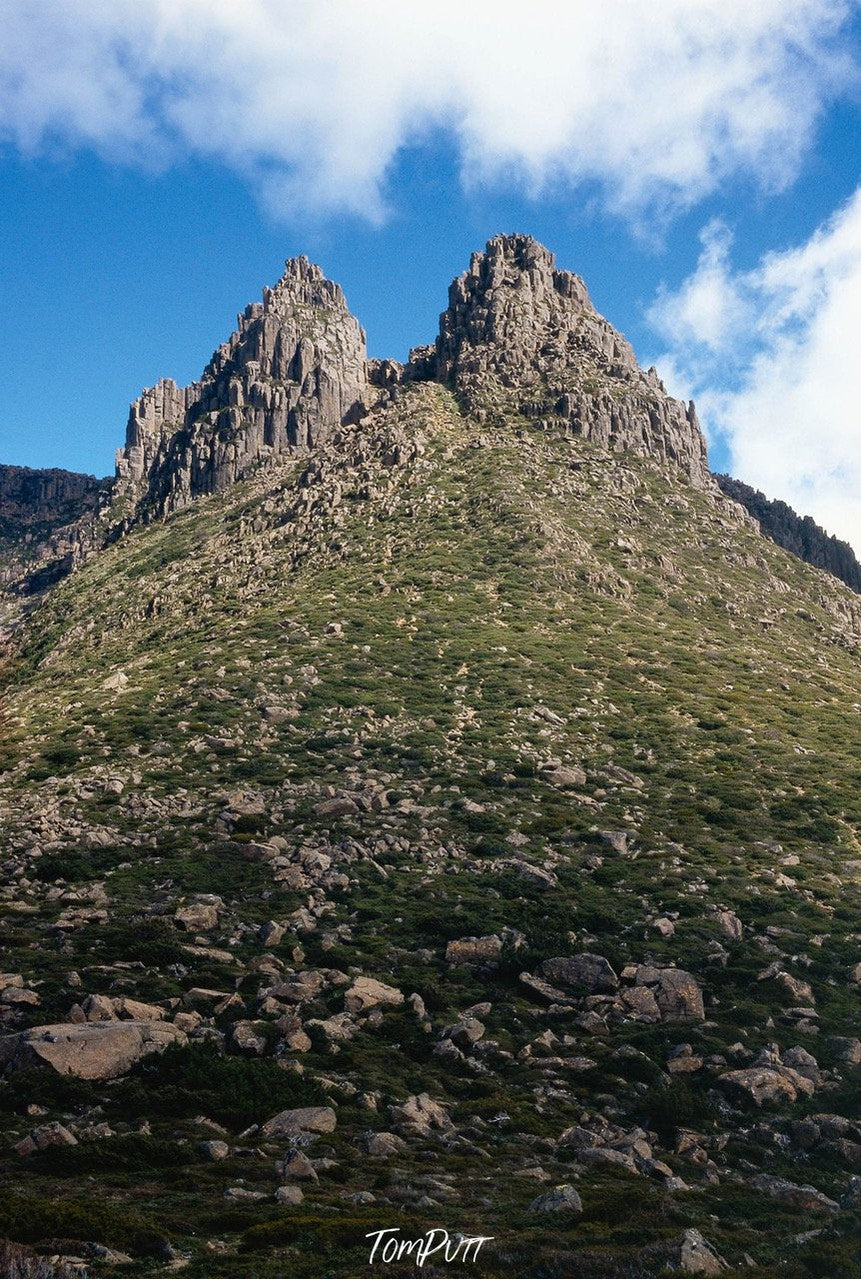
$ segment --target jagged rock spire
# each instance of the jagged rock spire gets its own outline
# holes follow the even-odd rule
[[[470,268],[450,286],[448,309],[442,314],[436,348],[436,376],[454,385],[473,413],[517,413],[533,418],[560,420],[573,430],[612,450],[628,448],[677,464],[698,486],[709,484],[706,446],[693,408],[669,397],[654,370],[640,370],[630,344],[594,309],[582,278],[556,268],[554,254],[527,235],[500,235],[488,241],[485,252],[473,254]]]
[[[180,507],[196,494],[219,491],[237,480],[259,461],[309,450],[360,407],[367,387],[365,333],[349,311],[342,290],[304,257],[288,260],[279,284],[264,290],[262,303],[251,303],[237,319],[237,330],[214,354],[200,380],[183,389],[167,379],[146,390],[131,406],[125,447],[116,454],[119,486],[160,514]]]

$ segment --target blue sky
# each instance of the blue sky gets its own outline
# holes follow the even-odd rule
[[[596,304],[681,396],[694,395],[710,436],[711,463],[784,498],[861,547],[861,422],[852,367],[861,321],[861,110],[858,68],[859,6],[849,0],[664,0],[662,7],[629,0],[608,28],[607,7],[589,0],[536,0],[532,6],[441,1],[431,10],[410,2],[329,0],[119,0],[97,7],[85,0],[0,0],[5,42],[0,54],[0,278],[5,375],[0,405],[0,462],[110,473],[131,398],[162,375],[191,381],[234,325],[236,312],[279,277],[284,258],[305,251],[339,282],[367,331],[370,354],[404,357],[409,346],[433,339],[449,282],[492,234],[527,230],[554,250],[560,265],[584,275]]]

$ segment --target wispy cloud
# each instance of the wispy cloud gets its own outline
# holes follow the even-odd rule
[[[858,396],[857,340],[861,329],[861,187],[852,199],[805,243],[782,253],[768,253],[753,271],[736,271],[731,263],[731,239],[725,228],[713,223],[703,232],[703,249],[696,271],[674,292],[661,292],[652,309],[650,318],[667,343],[667,357],[662,361],[668,381],[696,398],[709,433],[723,437],[730,450],[733,474],[792,504],[861,551],[861,417]]]
[[[437,0],[431,7],[406,0],[162,0],[2,0],[3,40],[0,46],[0,137],[28,152],[54,146],[89,147],[116,159],[164,165],[180,154],[211,156],[244,174],[274,211],[346,209],[376,219],[384,214],[386,173],[397,151],[431,127],[448,127],[458,140],[465,182],[506,180],[536,194],[549,182],[591,180],[601,183],[611,206],[634,215],[693,204],[728,176],[744,172],[769,188],[791,180],[821,109],[851,74],[838,46],[841,27],[853,7],[850,0],[633,0],[609,8],[605,0],[534,0],[528,7],[502,0]]]

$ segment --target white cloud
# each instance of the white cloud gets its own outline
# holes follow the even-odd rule
[[[753,271],[734,271],[729,258],[730,244],[725,229],[707,228],[699,266],[674,294],[662,290],[650,317],[668,343],[669,382],[676,380],[695,397],[711,435],[720,435],[730,448],[732,473],[813,518],[861,552],[861,411],[859,407],[857,344],[861,326],[861,187],[850,201],[804,244],[783,252],[767,254]]]
[[[266,203],[283,213],[296,207],[341,208],[378,218],[385,207],[385,175],[397,151],[430,127],[446,126],[456,134],[466,183],[512,178],[535,194],[548,182],[597,179],[613,206],[632,213],[692,204],[727,177],[744,171],[771,188],[791,180],[823,104],[843,87],[851,73],[838,39],[855,0],[630,0],[612,5],[603,0],[436,0],[435,5],[399,0],[0,0],[0,135],[28,152],[49,146],[91,147],[108,156],[159,165],[187,152],[216,158],[249,177]]]

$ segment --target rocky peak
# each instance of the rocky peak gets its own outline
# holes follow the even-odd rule
[[[630,344],[594,309],[582,278],[556,268],[554,254],[527,235],[502,235],[489,240],[484,253],[473,254],[469,270],[451,283],[448,308],[442,315],[436,347],[436,377],[455,386],[469,410],[480,415],[512,414],[552,421],[613,450],[631,448],[677,465],[700,487],[709,484],[706,448],[693,407],[669,398],[654,369],[640,370]]]
[[[453,281],[449,289],[449,309],[441,315],[437,347],[440,378],[466,380],[469,374],[489,368],[506,371],[511,381],[516,369],[517,381],[534,381],[539,374],[534,359],[550,336],[556,338],[575,330],[584,313],[599,320],[581,277],[556,270],[554,254],[527,235],[498,236],[488,241],[485,253],[473,253],[469,270]],[[629,361],[633,360],[633,351],[624,343]]]
[[[144,391],[131,407],[124,448],[117,453],[118,490],[151,511],[162,514],[185,505],[194,495],[222,490],[246,474],[256,464],[312,449],[340,424],[361,414],[367,387],[365,335],[357,320],[350,314],[342,290],[304,257],[287,260],[282,278],[274,287],[264,289],[262,302],[249,304],[237,319],[237,330],[215,351],[200,380],[182,388],[167,379]]]

